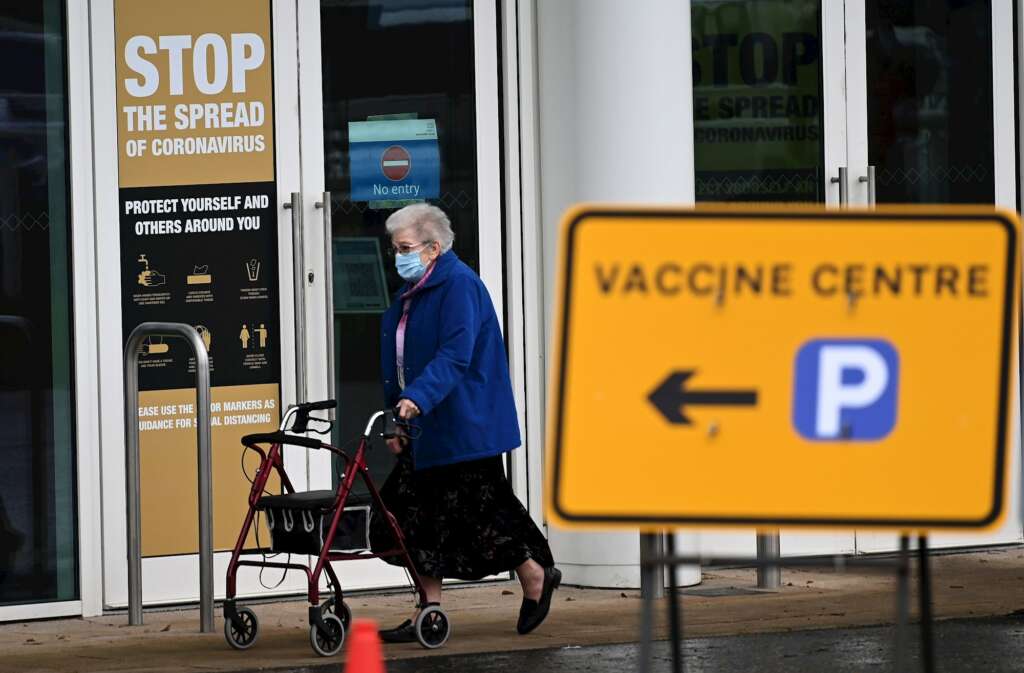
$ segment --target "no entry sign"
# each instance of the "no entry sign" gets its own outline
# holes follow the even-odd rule
[[[381,156],[381,171],[389,180],[396,181],[403,180],[408,174],[411,168],[411,157],[408,151],[403,147],[399,145],[392,145],[385,150]]]
[[[371,208],[394,208],[404,203],[438,198],[440,194],[440,158],[437,123],[432,119],[375,119],[349,122],[349,168],[352,201],[368,201]]]
[[[1017,325],[1020,226],[1016,214],[992,210],[947,208],[845,211],[790,207],[783,209],[637,210],[587,206],[569,213],[563,222],[556,355],[549,419],[549,514],[563,524],[657,527],[688,524],[875,526],[908,529],[982,527],[994,524],[1002,513]]]

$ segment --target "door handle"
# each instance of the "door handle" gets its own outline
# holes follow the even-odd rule
[[[861,176],[857,179],[861,183],[867,183],[868,203],[869,207],[875,207],[876,203],[876,167],[870,164],[867,168],[867,175]]]
[[[305,292],[302,203],[301,194],[297,192],[291,192],[290,201],[283,204],[284,208],[291,211],[293,248],[293,279],[295,323],[296,381],[296,402],[304,402],[307,398],[306,372],[305,305]]]
[[[333,263],[332,204],[330,192],[322,192],[321,200],[315,203],[315,207],[323,210],[324,245],[325,318],[327,351],[326,365],[327,373],[327,399],[336,399],[335,390],[334,338],[333,325],[334,316],[333,305]],[[335,409],[333,406],[328,412],[330,419],[334,421]]]
[[[847,206],[849,202],[848,191],[848,167],[838,167],[838,176],[831,177],[830,182],[839,184],[839,205],[843,207]]]

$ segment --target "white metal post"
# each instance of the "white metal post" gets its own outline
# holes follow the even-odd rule
[[[181,337],[188,342],[196,360],[196,394],[197,414],[200,581],[200,607],[201,633],[213,632],[213,583],[212,514],[211,403],[209,360],[205,345],[194,327],[185,323],[145,322],[137,326],[128,337],[124,352],[124,377],[127,521],[129,625],[143,624],[142,601],[141,510],[140,487],[138,355],[145,338],[156,335]]]

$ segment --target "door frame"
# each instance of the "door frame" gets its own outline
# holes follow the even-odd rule
[[[820,0],[821,14],[821,37],[822,141],[824,146],[825,186],[825,206],[840,207],[839,168],[850,166],[850,118],[851,102],[847,96],[853,95],[846,83],[850,76],[846,50],[847,24],[849,20],[847,3]]]
[[[544,236],[540,200],[540,136],[539,132],[536,21],[535,7],[532,0],[508,0],[501,3],[502,103],[504,161],[506,273],[507,300],[514,309],[507,312],[507,341],[511,376],[523,446],[511,454],[511,476],[515,491],[538,527],[545,530],[543,501],[546,373],[545,362],[545,314],[544,290],[546,275],[542,245]]]
[[[98,280],[95,196],[96,175],[94,171],[95,147],[93,136],[93,80],[90,8],[86,3],[67,2],[66,7],[67,17],[67,82],[68,92],[70,217],[72,253],[72,285],[76,447],[77,526],[80,612],[84,617],[103,614],[103,555],[101,434],[103,421],[99,361],[97,284]]]

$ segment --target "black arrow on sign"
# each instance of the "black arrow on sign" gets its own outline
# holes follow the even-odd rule
[[[686,383],[695,374],[695,370],[674,371],[653,391],[649,394],[648,399],[671,424],[691,425],[692,421],[687,417],[684,411],[687,405],[717,406],[757,406],[757,390],[686,390]]]

